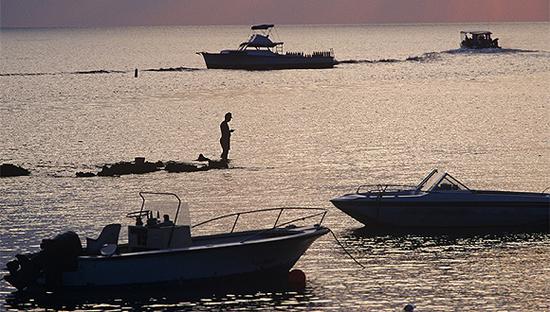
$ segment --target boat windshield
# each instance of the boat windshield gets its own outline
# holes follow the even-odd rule
[[[190,226],[191,224],[189,209],[187,203],[181,201],[177,195],[169,193],[140,192],[143,201],[142,204],[142,211],[149,210],[158,223],[164,223],[167,225],[173,224],[178,225],[185,225]]]
[[[436,170],[434,170],[421,182],[417,188],[417,190],[425,192],[434,191],[465,191],[470,189],[455,178],[449,174],[445,172],[439,172]]]

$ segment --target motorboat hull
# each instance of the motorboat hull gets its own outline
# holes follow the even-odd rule
[[[384,196],[372,196],[357,194],[351,194],[330,200],[336,207],[360,222],[369,226],[420,228],[466,228],[475,227],[479,228],[510,227],[534,227],[548,229],[550,220],[550,196],[538,193],[494,192],[476,192],[469,194],[458,192],[453,196],[431,193],[417,195],[401,196],[388,195]]]
[[[269,55],[253,55],[244,51],[232,51],[229,53],[213,53],[201,52],[206,64],[207,68],[212,69],[231,69],[254,70],[266,70],[289,69],[313,69],[332,68],[335,64],[335,60],[333,56],[314,56],[292,55],[281,54],[273,53]]]
[[[233,213],[212,218],[190,226],[188,209],[176,194],[159,192],[139,192],[142,202],[141,209],[125,215],[135,220],[135,225],[128,225],[128,243],[118,244],[121,225],[116,223],[105,225],[96,239],[87,237],[85,250],[77,233],[69,231],[57,235],[52,239],[43,239],[39,251],[31,254],[17,254],[14,259],[5,264],[8,273],[2,278],[19,290],[33,292],[60,292],[87,289],[101,292],[110,289],[145,287],[173,284],[187,286],[206,282],[220,284],[243,277],[256,279],[279,277],[285,279],[288,272],[316,239],[328,233],[329,229],[321,225],[327,212],[324,208],[296,207],[269,208]],[[271,212],[278,216],[272,226],[254,230],[234,231],[241,216]],[[191,236],[191,230],[206,233],[198,229],[210,223],[217,230],[221,219],[230,219],[234,222],[231,231],[219,234]],[[159,209],[156,219],[150,207],[159,207],[158,201],[166,204],[172,202],[173,214],[164,214],[161,222]],[[293,223],[314,218],[320,220],[312,226],[297,226]],[[285,210],[300,216],[290,220],[282,222],[281,216]]]
[[[500,49],[502,48],[495,43],[491,43],[473,44],[469,44],[462,42],[460,46],[463,49],[470,49],[474,50],[487,49]]]
[[[115,287],[127,287],[169,284],[183,284],[204,281],[217,281],[236,278],[240,276],[259,277],[281,275],[286,277],[287,273],[315,240],[329,231],[325,227],[314,227],[307,230],[297,231],[293,234],[269,238],[254,239],[243,242],[239,241],[216,243],[214,239],[209,243],[199,237],[197,245],[186,248],[155,251],[135,252],[108,257],[100,256],[82,256],[78,258],[78,269],[73,272],[63,272],[60,284],[54,286],[56,290],[71,290],[86,288],[97,289]],[[43,288],[52,289],[52,285],[46,285],[45,279],[39,279],[35,288],[39,289]]]

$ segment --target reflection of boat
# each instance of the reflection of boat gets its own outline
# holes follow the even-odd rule
[[[274,25],[270,24],[263,24],[250,27],[254,32],[248,41],[241,43],[238,50],[223,50],[219,53],[198,52],[204,57],[207,68],[214,69],[236,69],[259,70],[282,69],[301,69],[324,68],[332,68],[335,64],[335,59],[332,51],[314,52],[311,54],[305,54],[302,52],[283,52],[283,42],[273,42],[269,36]]]
[[[120,225],[108,225],[97,240],[88,239],[87,248],[83,251],[78,236],[73,232],[64,233],[51,240],[44,240],[39,253],[16,256],[17,260],[10,261],[7,265],[10,274],[3,278],[18,289],[61,290],[70,289],[115,287],[172,283],[183,283],[228,280],[244,277],[249,278],[286,277],[291,268],[315,240],[330,230],[320,225],[326,213],[326,209],[306,208],[274,208],[231,214],[196,224],[193,228],[231,217],[233,227],[229,233],[198,236],[191,236],[187,208],[180,211],[181,201],[175,194],[141,192],[143,203],[140,210],[127,215],[136,220],[136,225],[128,226],[128,244],[117,244]],[[278,215],[274,225],[261,230],[234,231],[240,216],[254,213],[271,211]],[[158,207],[166,207],[166,201],[153,202],[157,215],[155,219],[151,210],[146,209],[146,197],[165,198],[174,199],[170,204],[176,214],[164,215],[164,221],[160,222]],[[298,227],[292,224],[303,219],[321,218],[318,225]],[[283,211],[288,217],[289,211],[303,212],[300,217],[287,222],[279,222]]]
[[[496,48],[501,48],[498,44],[498,38],[494,39],[491,38],[491,32],[487,31],[461,31],[461,48],[475,49]]]
[[[434,170],[416,186],[379,185],[368,191],[361,191],[365,186],[360,186],[355,193],[345,195],[330,200],[336,207],[352,217],[366,225],[379,226],[427,228],[432,227],[516,227],[543,226],[547,228],[549,224],[550,194],[546,193],[471,190],[446,172],[440,172]]]

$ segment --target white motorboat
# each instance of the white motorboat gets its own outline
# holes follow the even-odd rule
[[[498,43],[499,38],[493,39],[491,37],[492,33],[488,31],[461,31],[461,48],[470,49],[487,49],[491,48],[495,49],[499,49],[501,48]]]
[[[136,224],[128,227],[128,243],[118,244],[120,224],[113,224],[106,226],[97,240],[87,238],[87,247],[83,249],[77,234],[70,232],[64,233],[51,240],[43,240],[40,253],[17,255],[16,259],[7,264],[8,274],[3,278],[19,290],[48,290],[103,289],[111,287],[162,285],[168,283],[185,284],[189,282],[223,281],[241,277],[267,279],[287,276],[288,272],[316,239],[330,231],[321,224],[327,211],[320,208],[270,208],[226,215],[189,226],[188,209],[182,209],[181,201],[176,194],[140,192],[143,202],[140,210],[126,215],[136,220]],[[271,211],[277,218],[273,226],[257,230],[234,231],[241,216],[258,213],[267,213]],[[228,233],[197,236],[191,236],[191,230],[229,218],[234,218],[232,229]],[[164,220],[160,222],[159,202],[153,202],[157,211],[157,216],[147,208],[146,199],[152,196],[169,197],[176,208],[175,214],[163,216]],[[321,221],[311,226],[295,226],[296,222],[315,218]],[[281,217],[300,212],[300,218],[281,223]]]
[[[288,69],[301,69],[332,68],[336,63],[333,51],[323,51],[306,54],[302,52],[283,52],[283,42],[275,42],[270,39],[271,29],[275,26],[272,24],[253,25],[250,29],[254,32],[248,40],[240,44],[238,50],[223,50],[219,53],[197,52],[204,57],[207,68],[212,69],[234,69],[257,70]]]
[[[550,194],[546,193],[472,190],[446,172],[439,172],[436,168],[416,186],[385,185],[367,186],[359,186],[355,193],[348,194],[332,199],[331,202],[340,210],[367,226],[415,228],[463,228],[476,227],[481,228],[504,227],[532,227],[548,229],[550,214]]]

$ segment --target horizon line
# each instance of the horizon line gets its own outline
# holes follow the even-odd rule
[[[541,20],[539,21],[480,21],[472,22],[473,21],[464,22],[409,22],[357,23],[309,23],[305,24],[293,23],[288,24],[284,23],[279,24],[275,24],[275,26],[403,26],[426,25],[455,25],[478,24],[485,24],[489,25],[502,24],[529,24],[550,23],[550,20]],[[89,26],[45,26],[41,27],[31,26],[4,26],[0,25],[0,30],[20,30],[43,29],[96,29],[119,28],[160,27],[200,27],[223,26],[246,26],[248,27],[254,24],[152,24],[150,25],[111,25]]]

